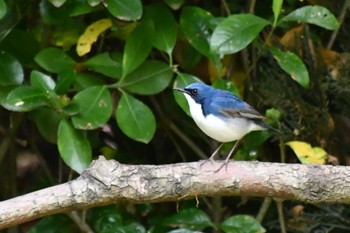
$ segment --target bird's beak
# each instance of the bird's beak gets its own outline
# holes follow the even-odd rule
[[[188,91],[183,88],[174,88],[174,90],[184,93],[190,94],[188,92]]]

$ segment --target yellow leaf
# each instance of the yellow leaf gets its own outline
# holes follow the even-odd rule
[[[82,56],[90,52],[92,44],[97,41],[98,36],[112,26],[112,23],[110,19],[102,19],[93,23],[89,26],[88,26],[83,34],[79,37],[76,49],[78,56]]]
[[[285,144],[289,146],[290,146],[295,153],[302,164],[311,164],[309,163],[318,164],[324,164],[328,154],[325,150],[319,147],[311,147],[311,145],[305,142],[299,141],[292,141]]]

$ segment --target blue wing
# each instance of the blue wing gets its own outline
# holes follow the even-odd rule
[[[210,98],[206,104],[208,107],[206,112],[205,110],[203,115],[212,114],[223,117],[229,118],[233,118],[237,117],[246,118],[253,120],[263,120],[264,118],[263,116],[247,103],[243,101],[236,96],[226,91],[221,91],[218,95],[214,95]]]

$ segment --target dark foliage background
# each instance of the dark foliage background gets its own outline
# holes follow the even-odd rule
[[[197,128],[188,114],[186,102],[181,94],[173,93],[172,87],[181,87],[196,81],[201,81],[237,94],[265,115],[269,124],[279,129],[282,133],[256,132],[246,136],[234,159],[288,162],[348,164],[350,147],[349,64],[349,17],[347,13],[349,1],[316,0],[312,1],[225,1],[200,1],[166,0],[162,1],[82,0],[71,1],[61,0],[24,1],[20,0],[0,0],[0,125],[0,201],[73,179],[99,155],[127,164],[165,164],[206,159],[218,144],[207,137]],[[77,213],[82,222],[73,221],[72,213],[51,216],[16,227],[12,232],[72,232],[92,230],[99,232],[280,232],[281,224],[277,219],[283,212],[288,232],[349,232],[349,206],[308,206],[301,203],[285,201],[280,213],[269,199],[237,197],[216,197],[184,202],[142,205],[129,204],[99,207]],[[224,146],[220,156],[225,157],[232,144]],[[309,154],[298,153],[309,146]],[[304,144],[290,144],[293,140]],[[261,210],[262,206],[268,210],[264,214]]]

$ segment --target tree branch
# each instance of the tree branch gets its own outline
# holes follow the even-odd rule
[[[235,161],[217,171],[223,164],[221,161],[211,163],[202,161],[196,162],[165,165],[124,165],[112,160],[107,161],[104,157],[100,156],[98,160],[94,161],[77,179],[63,184],[54,186],[1,202],[0,203],[0,229],[8,227],[48,215],[114,203],[128,202],[135,203],[150,203],[170,201],[178,201],[205,196],[237,196],[235,195],[270,197],[285,199],[291,199],[313,204],[330,203],[350,203],[350,168],[345,166],[285,164],[273,163]]]

